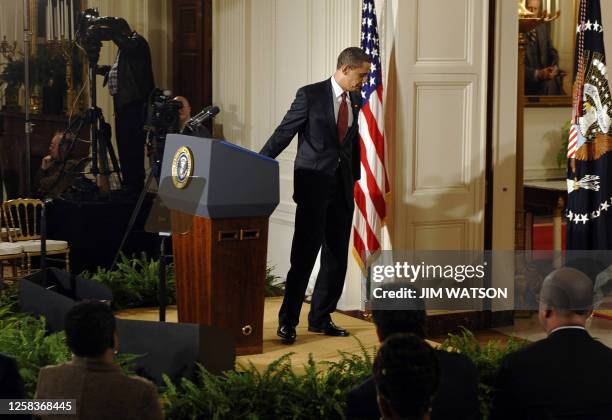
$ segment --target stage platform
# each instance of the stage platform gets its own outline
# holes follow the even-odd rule
[[[307,316],[310,307],[306,302],[302,309],[300,323],[297,329],[297,341],[292,345],[284,345],[276,335],[278,325],[277,316],[283,297],[275,297],[265,299],[263,343],[264,353],[257,355],[239,356],[237,362],[243,364],[253,363],[258,370],[263,370],[273,361],[290,352],[294,353],[291,357],[292,367],[299,372],[307,362],[310,353],[316,362],[325,361],[336,361],[340,359],[339,351],[351,353],[361,353],[358,339],[373,355],[374,349],[378,344],[374,325],[370,322],[339,313],[333,315],[334,322],[350,331],[351,337],[330,337],[320,334],[311,333],[307,331]],[[159,316],[157,308],[142,308],[120,311],[115,314],[118,318],[157,321]],[[169,306],[165,317],[168,322],[177,322],[177,315],[176,306]]]

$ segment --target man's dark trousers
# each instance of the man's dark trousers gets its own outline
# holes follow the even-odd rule
[[[122,173],[127,191],[130,193],[140,193],[144,185],[145,172],[144,167],[144,151],[146,134],[143,128],[144,122],[144,109],[145,103],[140,101],[135,101],[115,110],[115,125],[118,151]]]
[[[310,326],[321,327],[330,321],[330,313],[334,311],[342,292],[347,265],[349,241],[354,207],[354,200],[348,200],[344,191],[341,173],[343,169],[340,165],[335,175],[304,169],[296,169],[294,173],[294,200],[297,205],[295,220],[295,228],[290,257],[291,267],[287,276],[285,295],[279,314],[279,324],[297,326],[303,299],[318,252],[321,247],[321,264],[311,302],[311,310],[308,318]]]

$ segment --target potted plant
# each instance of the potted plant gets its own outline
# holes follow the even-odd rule
[[[17,60],[12,60],[5,64],[3,71],[0,74],[0,79],[6,86],[5,93],[6,101],[5,108],[9,111],[19,111],[18,98],[20,86],[23,84],[24,74],[24,63],[22,59]]]
[[[31,57],[29,62],[31,91],[31,112],[36,113],[43,111],[43,92],[47,97],[47,103],[44,112],[49,113],[61,113],[62,107],[63,95],[65,91],[66,65],[64,58],[58,54],[52,54],[45,44],[40,44],[38,48],[37,54]],[[23,57],[8,62],[0,75],[0,79],[7,84],[7,107],[17,111],[16,100],[20,86],[24,84],[25,63]]]

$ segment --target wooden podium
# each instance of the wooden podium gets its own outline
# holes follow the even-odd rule
[[[264,299],[269,216],[279,203],[279,169],[277,161],[223,141],[171,134],[167,136],[164,155],[159,195],[172,213],[172,233],[179,322],[196,323],[218,327],[229,332],[235,341],[237,355],[262,353]]]

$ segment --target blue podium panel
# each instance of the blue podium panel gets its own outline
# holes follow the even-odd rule
[[[159,193],[167,207],[187,213],[212,219],[250,217],[268,217],[279,203],[279,166],[277,161],[225,141],[174,134],[169,134],[166,139],[164,155],[162,163],[161,182]]]

